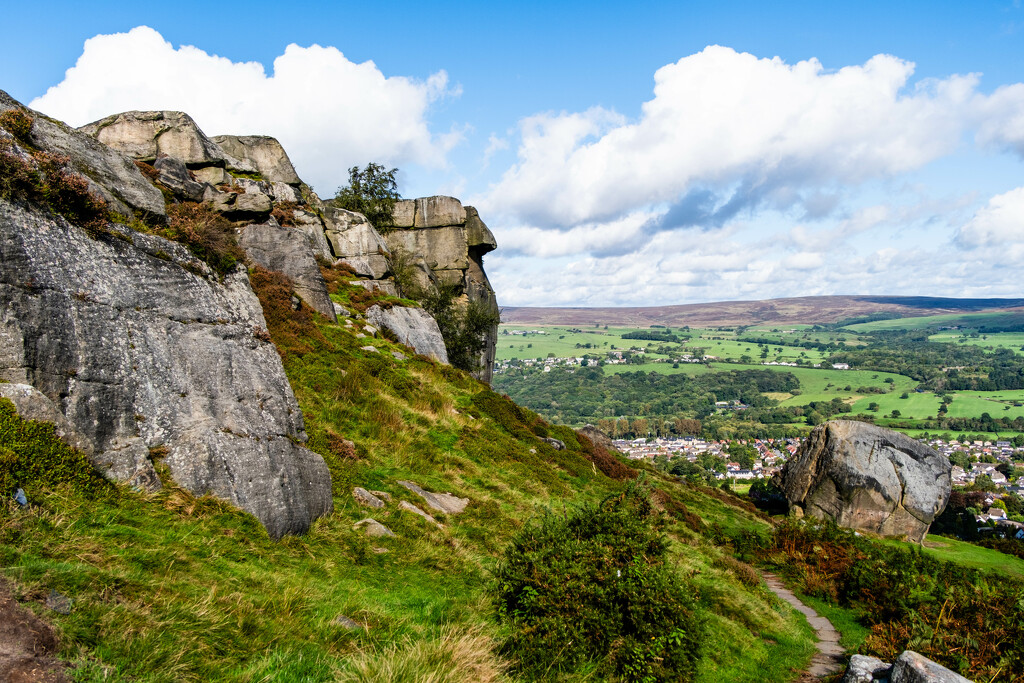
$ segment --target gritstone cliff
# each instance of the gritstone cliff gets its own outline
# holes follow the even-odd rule
[[[103,473],[142,488],[160,487],[153,461],[163,459],[177,483],[196,494],[211,493],[256,515],[272,536],[304,532],[316,518],[332,510],[330,475],[321,457],[306,448],[302,415],[267,332],[263,313],[243,267],[229,267],[219,273],[180,244],[148,232],[145,225],[166,225],[168,207],[203,204],[231,222],[246,261],[289,276],[297,302],[334,321],[337,307],[328,294],[318,263],[343,259],[366,277],[367,288],[393,288],[390,244],[361,215],[328,207],[300,180],[282,146],[273,138],[257,136],[206,136],[186,113],[176,112],[125,112],[76,129],[27,109],[0,90],[0,115],[29,124],[24,130],[0,128],[0,158],[7,172],[0,190],[0,380],[0,392],[33,418],[55,422],[64,439],[84,451]],[[413,201],[458,206],[443,238],[412,239],[410,252],[428,266],[433,281],[457,282],[462,297],[497,304],[482,269],[481,255],[496,245],[474,210],[449,197]],[[445,361],[444,344],[434,318],[418,313],[382,316],[376,324],[387,326],[393,317],[415,350]],[[88,218],[82,208],[59,206],[60,194],[50,186],[59,178],[103,200],[104,215]],[[488,380],[491,364],[487,361],[477,375]],[[493,360],[493,333],[483,359]],[[413,224],[392,234],[420,230]]]

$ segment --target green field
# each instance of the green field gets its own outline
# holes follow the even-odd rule
[[[1008,348],[1019,354],[1024,354],[1024,332],[1010,332],[986,333],[979,336],[972,336],[961,330],[943,331],[929,336],[929,340],[942,343],[949,343],[968,344],[988,350],[993,350],[997,348]]]
[[[873,339],[848,330],[915,329],[962,323],[967,317],[975,321],[1007,315],[1002,313],[962,315],[955,314],[870,322],[840,331],[792,327],[781,328],[742,328],[739,335],[779,341],[762,347],[756,342],[737,339],[736,330],[711,328],[669,329],[673,333],[690,339],[683,344],[622,338],[624,334],[640,328],[612,327],[573,328],[569,326],[530,327],[502,325],[499,332],[497,354],[499,360],[581,356],[604,357],[608,351],[644,348],[650,361],[678,358],[684,354],[713,356],[719,359],[708,364],[658,362],[604,365],[605,374],[648,372],[663,374],[703,375],[707,373],[765,369],[793,374],[800,383],[799,393],[769,394],[783,406],[803,406],[815,401],[830,401],[839,398],[851,406],[853,413],[874,415],[881,425],[891,420],[892,410],[900,411],[898,420],[920,420],[939,417],[940,398],[931,392],[917,393],[918,381],[904,375],[868,370],[837,370],[830,367],[763,365],[767,361],[827,364],[828,353],[793,345],[800,343],[844,343],[849,346],[869,344]],[[994,418],[1024,418],[1024,390],[991,392],[963,391],[948,394],[954,401],[946,407],[948,418],[975,418],[987,413]],[[958,330],[938,333],[930,338],[947,343],[964,343],[989,348],[1010,348],[1019,352],[1024,345],[1024,333],[994,333],[973,337]],[[545,334],[512,335],[511,330],[540,329]],[[882,389],[883,393],[857,391],[865,387]],[[652,350],[664,346],[669,354],[657,354]],[[872,403],[877,404],[877,410],[868,410]],[[769,353],[762,359],[763,348]]]
[[[609,351],[636,348],[655,348],[667,344],[679,354],[701,352],[723,359],[738,360],[747,355],[753,363],[761,360],[761,348],[756,343],[737,340],[734,331],[703,328],[694,328],[685,332],[673,327],[671,332],[691,339],[682,345],[650,340],[623,339],[622,334],[638,331],[638,328],[620,327],[606,329],[602,327],[576,328],[569,326],[534,326],[500,325],[496,353],[497,360],[547,358],[551,353],[556,357],[581,356],[585,354],[602,355]],[[768,346],[769,353],[765,360],[793,362],[801,358],[810,363],[820,363],[824,357],[820,351],[785,345],[787,341],[796,341],[795,335],[765,332],[763,336],[778,338],[780,343]],[[823,342],[845,340],[849,343],[861,343],[853,335],[814,332],[810,339]],[[539,330],[543,334],[513,335],[512,330]],[[757,336],[762,336],[761,331],[756,331]]]
[[[956,326],[969,328],[982,324],[992,324],[1004,319],[1008,321],[1019,322],[1021,314],[1002,312],[993,312],[989,313],[961,313],[892,319],[875,321],[851,325],[843,329],[859,332],[866,332],[884,330],[917,330],[937,327]]]

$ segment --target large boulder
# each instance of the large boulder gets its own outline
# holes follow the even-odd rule
[[[31,386],[61,412],[83,451],[105,475],[146,488],[158,485],[152,461],[162,457],[175,481],[197,495],[210,493],[254,514],[274,537],[306,531],[314,519],[332,510],[331,478],[323,458],[300,445],[306,438],[301,413],[275,348],[268,342],[263,312],[242,268],[220,279],[181,245],[143,232],[95,239],[59,217],[0,200],[0,380]],[[47,410],[46,403],[26,393],[40,410]]]
[[[900,433],[863,422],[835,420],[816,427],[794,457],[785,465],[779,481],[791,507],[799,508],[809,516],[832,519],[842,526],[889,536],[904,535],[915,541],[922,541],[933,519],[944,509],[951,490],[951,465],[945,456]]]
[[[890,683],[971,683],[970,680],[913,651],[907,650],[901,654],[893,665],[890,675]]]
[[[221,135],[211,138],[225,153],[228,168],[236,171],[260,174],[265,181],[297,185],[301,182],[287,154],[276,138],[265,136],[245,136]]]
[[[83,126],[78,129],[128,157],[153,163],[161,154],[181,160],[188,167],[224,167],[226,162],[224,152],[201,131],[193,119],[187,113],[176,111],[130,111],[113,115]]]
[[[373,305],[366,310],[365,317],[372,325],[390,330],[401,342],[414,349],[416,353],[431,357],[442,363],[448,362],[445,344],[436,320],[422,309],[398,306],[384,308],[378,305]]]
[[[103,144],[63,123],[44,116],[25,107],[0,89],[0,113],[10,110],[17,109],[32,117],[31,141],[36,147],[56,155],[67,156],[73,168],[90,180],[90,189],[102,195],[111,209],[129,218],[136,212],[157,216],[165,216],[165,203],[162,195],[142,174],[132,161]]]

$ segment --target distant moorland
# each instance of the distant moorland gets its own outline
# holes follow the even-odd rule
[[[957,299],[951,298],[865,295],[861,296],[817,296],[751,301],[737,301],[648,307],[592,308],[556,307],[504,307],[501,319],[508,324],[555,325],[600,325],[647,327],[652,325],[685,326],[717,326],[767,324],[828,324],[872,314],[885,314],[893,318],[900,318],[986,311],[1012,313],[1024,317],[1024,299]]]
[[[800,317],[796,310],[812,299],[759,302],[761,310],[788,310],[797,322],[675,326],[662,323],[635,327],[637,309],[591,309],[592,317],[609,318],[620,311],[614,323],[563,323],[558,326],[519,322],[506,314],[498,338],[496,388],[552,420],[572,424],[594,423],[617,435],[672,435],[697,419],[707,436],[755,435],[770,436],[797,435],[822,420],[840,414],[907,431],[999,434],[1011,437],[1024,431],[1024,314],[1013,306],[992,309],[993,300],[913,299],[912,316],[895,317],[889,302],[871,304],[861,301],[862,313],[826,323],[821,320],[850,312],[854,297],[815,297],[818,306]],[[722,321],[755,302],[702,305],[700,315]],[[648,317],[666,320],[677,307],[646,309]],[[539,319],[549,319],[562,309],[531,309]]]

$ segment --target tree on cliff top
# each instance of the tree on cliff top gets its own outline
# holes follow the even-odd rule
[[[356,165],[349,169],[350,179],[348,185],[339,188],[337,194],[331,203],[336,207],[359,212],[365,215],[372,225],[382,232],[393,226],[393,212],[395,204],[401,197],[397,189],[396,175],[399,169],[395,168],[387,170],[385,166],[371,162],[362,170]]]

